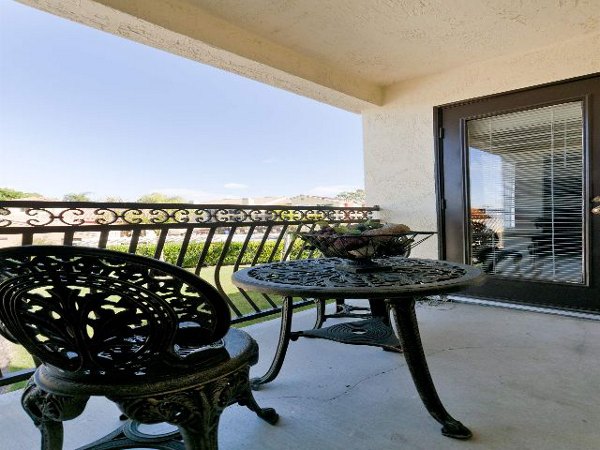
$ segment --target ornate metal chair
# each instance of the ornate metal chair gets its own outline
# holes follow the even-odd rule
[[[252,396],[248,376],[250,367],[258,360],[258,345],[246,332],[230,328],[230,309],[219,293],[205,281],[178,267],[149,258],[106,250],[60,246],[25,246],[0,249],[0,334],[21,345],[42,362],[22,394],[22,405],[42,433],[42,449],[53,450],[62,448],[63,436],[62,421],[73,419],[82,412],[90,396],[103,396],[113,401],[129,418],[142,423],[168,422],[178,427],[184,443],[163,445],[156,448],[216,449],[219,417],[225,407],[236,402],[247,407],[272,425],[279,417],[272,408],[261,409]],[[117,432],[92,448],[127,448],[148,446],[132,443],[125,434]]]

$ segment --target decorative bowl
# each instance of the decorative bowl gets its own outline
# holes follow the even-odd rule
[[[366,263],[375,258],[386,256],[408,256],[411,246],[414,241],[414,233],[409,232],[404,234],[386,235],[382,234],[376,235],[342,235],[333,233],[329,234],[317,233],[299,233],[299,235],[309,246],[318,250],[326,257],[338,257],[354,261],[357,263]]]

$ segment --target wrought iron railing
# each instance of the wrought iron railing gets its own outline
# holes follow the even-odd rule
[[[278,313],[281,308],[280,298],[246,292],[229,284],[229,275],[241,267],[282,260],[308,258],[314,255],[297,236],[297,232],[311,232],[320,220],[332,223],[357,223],[376,218],[378,207],[342,207],[328,206],[165,204],[71,202],[20,201],[0,201],[0,247],[19,245],[44,244],[79,245],[120,250],[165,260],[186,268],[209,281],[225,296],[231,309],[234,323],[239,323]],[[13,374],[0,375],[0,386],[26,379],[32,373],[28,370]],[[311,299],[302,299],[295,305],[299,307],[310,303]]]

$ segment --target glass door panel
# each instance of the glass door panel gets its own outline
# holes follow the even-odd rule
[[[583,117],[583,102],[576,101],[466,121],[466,133],[468,153],[467,184],[470,204],[468,209],[469,241],[468,246],[470,262],[481,267],[488,273],[498,277],[586,285],[585,218],[585,179]]]

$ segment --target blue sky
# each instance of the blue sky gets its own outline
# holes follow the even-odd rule
[[[67,192],[89,192],[94,199],[116,196],[133,201],[143,194],[158,191],[196,201],[227,197],[249,197],[306,194],[327,195],[363,187],[362,129],[360,116],[214,68],[68,21],[8,0],[1,0],[0,8],[0,186],[42,194],[59,200]]]

